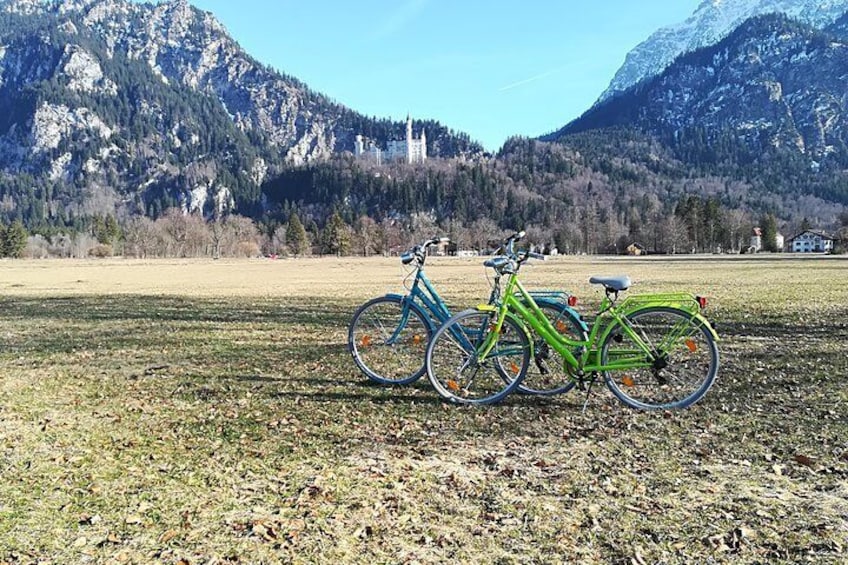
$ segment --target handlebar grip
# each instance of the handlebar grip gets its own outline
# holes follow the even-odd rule
[[[433,245],[450,243],[450,238],[446,237],[436,237],[424,243],[423,248],[428,248]]]
[[[415,258],[415,254],[412,252],[406,252],[401,255],[401,260],[403,265],[408,265],[413,262]]]
[[[522,230],[513,235],[511,239],[512,239],[517,242],[517,241],[521,241],[526,235],[526,231]]]

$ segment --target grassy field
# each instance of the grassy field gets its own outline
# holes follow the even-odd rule
[[[629,273],[638,283],[631,292],[687,290],[712,297],[709,312],[721,335],[722,368],[715,386],[699,404],[681,413],[639,413],[626,408],[601,387],[590,399],[585,413],[580,392],[552,399],[513,397],[493,408],[467,409],[443,405],[424,381],[407,388],[374,387],[358,374],[345,348],[346,326],[354,308],[369,297],[401,289],[402,271],[396,259],[207,261],[0,262],[0,563],[460,563],[844,563],[848,558],[848,259],[733,258],[558,259],[523,270],[528,288],[567,288],[582,298],[580,309],[588,313],[601,297],[587,282],[589,275]],[[489,289],[480,260],[432,259],[427,272],[453,305],[462,308],[484,299]]]

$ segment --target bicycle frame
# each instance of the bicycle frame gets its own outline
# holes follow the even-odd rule
[[[418,267],[412,287],[406,295],[392,294],[386,295],[400,300],[404,306],[400,323],[391,337],[387,340],[387,344],[392,345],[399,337],[408,322],[411,308],[416,307],[430,315],[423,317],[431,330],[435,330],[451,317],[450,311],[424,272],[422,267]]]
[[[601,303],[599,315],[592,326],[587,341],[573,341],[556,330],[518,279],[517,273],[512,273],[508,280],[502,303],[498,306],[481,304],[477,309],[497,314],[497,321],[477,354],[478,362],[482,362],[494,349],[505,320],[509,316],[531,328],[561,355],[567,365],[582,373],[590,373],[652,367],[657,358],[658,350],[652,349],[631,326],[626,316],[636,310],[648,307],[674,307],[685,311],[695,319],[707,326],[716,338],[714,330],[692,304],[697,304],[692,296],[687,294],[667,294],[645,295],[629,297],[616,306],[607,294]],[[614,327],[619,327],[639,347],[632,355],[608,364],[601,364],[598,344],[603,343]],[[585,351],[585,355],[574,356],[575,349]],[[681,336],[672,334],[670,341]]]

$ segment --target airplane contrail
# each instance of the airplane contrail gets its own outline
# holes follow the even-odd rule
[[[559,67],[520,81],[502,87],[497,91],[502,92],[507,91],[524,85],[547,77],[562,71],[567,67]]]

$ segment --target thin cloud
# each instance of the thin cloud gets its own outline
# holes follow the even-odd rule
[[[500,92],[505,92],[525,85],[548,77],[563,71],[568,67],[559,67],[534,76],[502,87],[497,90]]]
[[[377,29],[374,35],[374,39],[380,39],[391,36],[397,33],[417,19],[430,0],[408,0],[401,5],[382,22]]]

